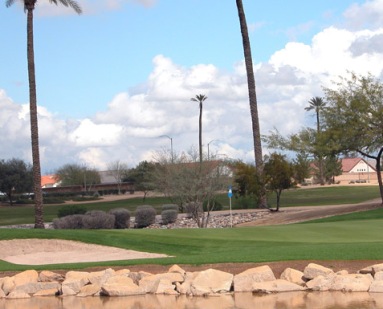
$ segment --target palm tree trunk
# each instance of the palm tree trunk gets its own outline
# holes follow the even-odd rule
[[[250,42],[248,32],[247,24],[244,10],[242,0],[236,0],[239,18],[242,37],[245,61],[247,75],[250,110],[252,125],[254,147],[255,163],[257,168],[257,172],[261,180],[262,179],[263,171],[263,161],[261,139],[259,121],[257,104],[256,87],[253,66]],[[261,206],[266,206],[266,193],[263,187],[261,194]]]
[[[199,156],[200,164],[202,164],[203,157],[202,150],[202,110],[203,106],[201,101],[199,104],[200,111],[199,116]]]
[[[40,160],[39,149],[38,123],[37,112],[37,106],[36,83],[35,74],[34,51],[33,24],[33,9],[28,8],[27,13],[27,47],[28,69],[29,86],[30,106],[30,116],[31,136],[32,152],[33,174],[34,191],[35,209],[35,228],[44,228],[43,208],[43,204],[41,182]]]

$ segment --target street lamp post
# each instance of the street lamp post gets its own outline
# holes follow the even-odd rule
[[[209,148],[210,144],[211,143],[215,141],[219,141],[215,139],[214,139],[210,141],[210,143],[209,141],[207,145],[208,151],[208,162],[210,159],[210,146]]]
[[[171,148],[170,147],[171,151],[171,162],[173,163],[174,160],[173,155],[173,141],[172,137],[171,137],[167,135],[162,135],[159,137],[165,137],[169,139],[170,140],[170,144]]]

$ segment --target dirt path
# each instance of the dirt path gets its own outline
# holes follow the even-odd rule
[[[381,207],[381,199],[374,199],[374,200],[356,204],[335,205],[323,206],[313,206],[291,207],[283,208],[276,212],[270,212],[270,214],[261,219],[254,221],[241,224],[237,225],[237,227],[252,226],[272,225],[281,224],[286,224],[306,221],[316,219],[338,215],[375,209]],[[263,210],[261,211],[269,212],[269,210]]]

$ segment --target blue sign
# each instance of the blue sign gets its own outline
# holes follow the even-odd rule
[[[232,198],[233,194],[232,192],[232,188],[233,187],[229,186],[228,193],[228,197],[231,198]]]

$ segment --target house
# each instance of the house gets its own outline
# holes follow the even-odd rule
[[[335,183],[345,184],[360,183],[377,183],[376,168],[368,161],[362,158],[341,158],[342,168],[342,174],[335,177]]]
[[[44,188],[48,188],[60,186],[61,181],[58,179],[57,175],[43,175],[45,176],[41,176],[41,187]]]

